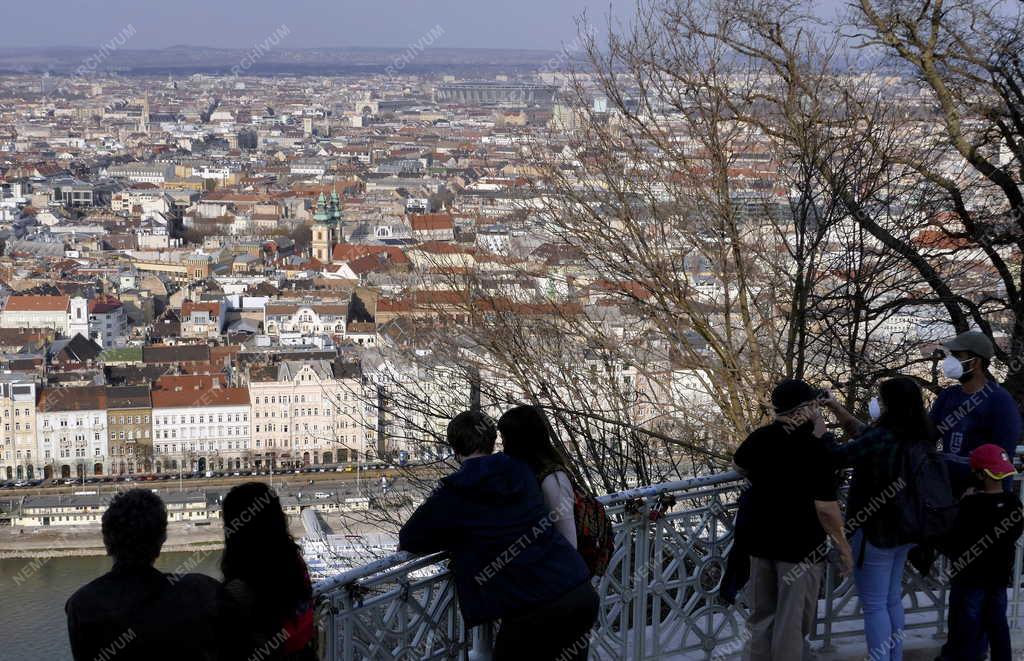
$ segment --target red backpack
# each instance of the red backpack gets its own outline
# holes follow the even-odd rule
[[[593,496],[578,489],[574,486],[574,515],[577,533],[577,548],[584,560],[592,576],[603,576],[609,564],[614,548],[614,539],[613,526],[604,506]]]
[[[604,506],[592,495],[579,487],[571,475],[561,467],[556,466],[539,476],[539,482],[552,473],[563,470],[569,477],[574,495],[574,517],[577,536],[577,548],[592,576],[603,576],[609,564],[614,548],[614,537],[613,526]]]

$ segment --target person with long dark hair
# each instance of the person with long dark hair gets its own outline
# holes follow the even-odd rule
[[[543,415],[536,407],[525,405],[507,410],[498,420],[497,427],[502,439],[504,453],[524,461],[536,475],[546,504],[554,515],[555,527],[573,547],[577,549],[577,534],[574,516],[574,504],[575,498],[566,461],[551,442],[548,425]]]
[[[226,589],[237,604],[241,620],[248,623],[252,653],[262,659],[312,660],[316,658],[312,587],[308,572],[299,547],[289,532],[288,521],[275,492],[265,483],[251,482],[232,488],[223,501],[222,512],[225,530],[225,545],[221,565]]]
[[[857,419],[835,400],[830,398],[824,402],[835,414],[841,425],[854,439],[848,443],[834,447],[833,454],[838,464],[853,467],[847,506],[847,526],[855,529],[851,542],[855,557],[854,578],[864,613],[865,631],[870,658],[879,661],[898,661],[902,659],[904,616],[902,601],[902,580],[908,555],[915,544],[906,539],[895,504],[899,490],[907,487],[900,484],[899,459],[914,446],[920,444],[934,450],[938,435],[928,416],[920,386],[908,377],[897,377],[881,382],[878,397],[871,400],[868,411],[874,422],[867,424]]]

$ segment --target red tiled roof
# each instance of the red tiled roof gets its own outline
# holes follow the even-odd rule
[[[194,311],[203,311],[208,312],[211,317],[217,317],[219,313],[220,309],[219,303],[213,302],[198,302],[186,301],[182,303],[181,313],[183,318],[188,316]]]
[[[427,241],[420,244],[416,249],[436,254],[466,254],[471,255],[477,252],[473,249],[464,247],[441,241]]]
[[[106,408],[106,392],[104,386],[88,386],[84,387],[45,388],[41,391],[37,409],[40,412],[67,411],[98,410]]]
[[[182,389],[178,390],[153,390],[152,395],[153,408],[191,407],[230,406],[249,405],[249,392],[247,388],[221,388]]]
[[[99,298],[90,300],[88,304],[88,309],[89,313],[103,314],[117,309],[122,307],[122,303],[117,298],[111,297]]]
[[[420,231],[443,230],[452,229],[454,225],[453,218],[450,214],[423,214],[421,215],[415,215],[410,217],[410,223],[413,231]]]
[[[332,261],[343,261],[348,262],[363,256],[370,254],[374,254],[387,253],[388,259],[393,263],[397,265],[409,264],[410,260],[400,248],[393,246],[388,246],[357,244],[350,244],[347,243],[335,245],[332,255]]]
[[[69,296],[20,295],[22,296],[11,296],[8,300],[5,311],[22,311],[26,312],[43,311],[55,311],[67,312],[69,304]]]

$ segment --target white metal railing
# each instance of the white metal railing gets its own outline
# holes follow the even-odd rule
[[[596,584],[602,605],[591,643],[591,659],[724,658],[743,649],[747,608],[741,595],[735,607],[719,602],[718,591],[732,543],[736,504],[743,482],[735,471],[635,489],[600,498],[616,525],[616,548],[607,572]],[[399,552],[317,584],[323,657],[329,661],[367,659],[489,659],[494,629],[488,624],[467,632],[462,621],[444,553],[418,557]],[[824,579],[815,636],[827,650],[843,638],[864,636],[859,606],[851,580],[842,580],[830,566]],[[946,616],[946,584],[934,578],[925,579],[909,568],[904,582],[908,627],[944,636]],[[1024,626],[1024,596],[1018,579],[1011,593],[1010,627]],[[1018,545],[1016,576],[1022,576],[1022,553]]]

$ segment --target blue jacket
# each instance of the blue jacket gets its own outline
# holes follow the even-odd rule
[[[589,573],[581,556],[556,530],[534,474],[524,462],[501,453],[466,460],[460,470],[442,479],[438,488],[415,512],[399,532],[401,550],[422,554],[444,550],[449,552],[455,585],[464,619],[469,627],[511,615],[518,615],[552,602],[589,579]]]
[[[991,443],[1003,447],[1011,458],[1016,455],[1016,447],[1021,440],[1022,424],[1020,412],[1012,395],[995,381],[989,380],[981,390],[973,394],[967,394],[960,384],[948,387],[941,391],[931,409],[930,416],[942,438],[943,448],[949,467],[955,493],[959,495],[972,483],[968,459],[970,452],[983,444]]]

